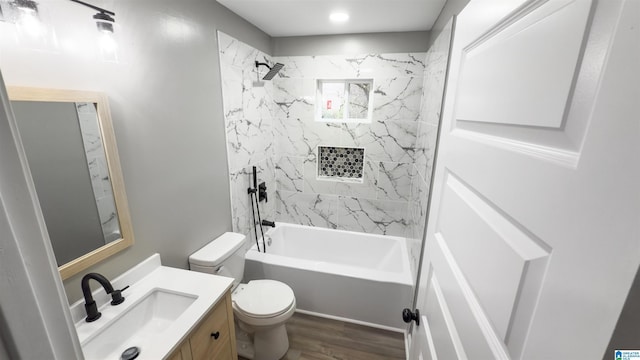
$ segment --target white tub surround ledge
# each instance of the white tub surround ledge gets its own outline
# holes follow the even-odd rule
[[[85,322],[86,313],[83,299],[71,305],[71,312],[82,348],[86,359],[103,358],[119,359],[123,351],[132,345],[140,348],[140,356],[136,359],[162,359],[175,350],[202,319],[226,293],[232,287],[232,279],[229,278],[162,266],[159,254],[155,254],[120,276],[111,281],[115,290],[130,286],[122,293],[126,300],[122,304],[115,306],[110,305],[111,298],[98,283],[92,279],[93,296],[102,315],[98,320],[90,323]],[[181,298],[187,299],[184,311],[172,319],[162,319],[164,314],[158,314],[159,320],[148,326],[150,331],[143,331],[127,339],[110,341],[109,333],[127,332],[132,329],[111,329],[121,324],[123,318],[135,307],[147,299],[149,295],[159,291],[168,296],[177,295]],[[99,342],[100,350],[105,349],[97,358],[94,353],[96,349],[95,342],[100,337],[106,337]],[[91,350],[87,350],[88,343],[94,343]],[[145,327],[145,324],[133,324],[134,327]]]

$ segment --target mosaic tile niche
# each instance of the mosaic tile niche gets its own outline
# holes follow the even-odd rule
[[[363,177],[364,148],[338,147],[319,146],[318,149],[319,160],[318,165],[318,174],[320,178],[333,178],[343,180],[343,179],[361,181]]]

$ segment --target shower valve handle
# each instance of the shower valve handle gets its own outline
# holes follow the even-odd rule
[[[267,191],[266,183],[264,182],[263,182],[258,185],[258,189],[259,201],[265,200],[263,201],[268,202]]]

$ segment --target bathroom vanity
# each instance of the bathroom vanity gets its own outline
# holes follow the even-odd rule
[[[218,359],[222,360],[233,359],[237,359],[236,344],[233,315],[231,303],[230,291],[228,290],[224,296],[187,337],[180,345],[168,358],[168,360],[185,360]]]
[[[120,359],[127,352],[138,353],[136,360],[154,359],[189,360],[219,359],[224,360],[237,359],[234,319],[231,300],[232,278],[161,266],[160,255],[155,254],[111,282],[115,290],[130,286],[121,293],[125,298],[124,302],[115,306],[110,304],[111,298],[101,287],[92,293],[101,314],[95,321],[88,322],[83,299],[75,303],[70,308],[85,359]]]

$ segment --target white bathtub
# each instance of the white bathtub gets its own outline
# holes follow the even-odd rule
[[[411,306],[413,295],[413,285],[405,239],[398,237],[367,234],[282,223],[278,222],[276,227],[271,229],[265,234],[265,238],[272,241],[265,253],[258,252],[255,245],[247,252],[244,281],[258,279],[274,279],[287,283],[295,293],[298,310],[309,313],[400,331],[405,327],[401,317],[402,308]]]

